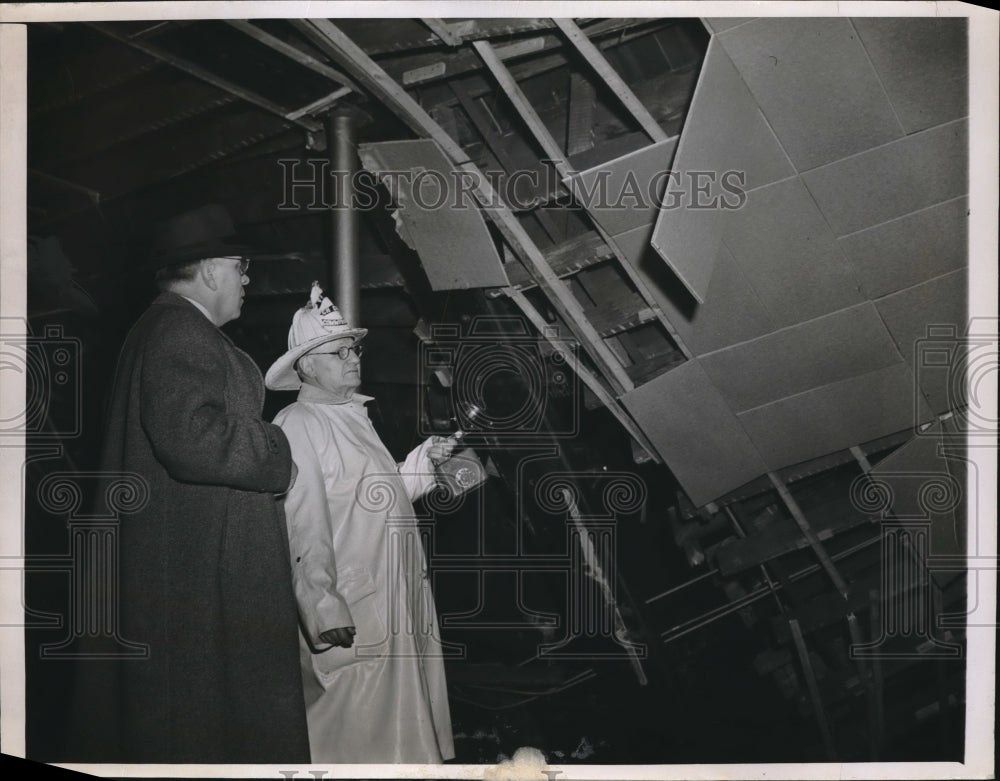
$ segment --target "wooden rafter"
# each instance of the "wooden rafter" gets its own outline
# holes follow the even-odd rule
[[[617,393],[632,389],[633,385],[623,367],[585,317],[570,293],[548,265],[544,256],[510,210],[493,189],[488,180],[459,145],[436,123],[418,103],[357,45],[331,22],[325,19],[295,20],[295,25],[379,99],[395,111],[404,122],[420,135],[435,140],[456,167],[469,173],[475,184],[473,190],[484,209],[510,246],[526,265],[554,307]]]
[[[625,82],[612,67],[600,51],[571,19],[553,19],[555,23],[570,42],[584,58],[637,121],[654,142],[667,140],[667,135]]]

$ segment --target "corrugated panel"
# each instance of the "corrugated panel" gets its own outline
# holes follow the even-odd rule
[[[855,277],[827,224],[800,179],[796,177],[748,193],[746,206],[726,216],[725,242],[778,327],[792,325],[864,301]]]
[[[458,174],[434,141],[426,139],[362,144],[358,153],[365,167],[376,173],[397,172],[399,216],[418,254],[433,290],[443,290],[505,286],[509,284],[494,242],[487,228],[481,212],[467,188],[464,193]],[[414,186],[423,188],[419,194],[414,192]]]
[[[968,190],[968,122],[963,120],[937,127],[803,174],[804,181],[836,234],[843,236],[966,194]]]
[[[865,441],[908,429],[933,417],[923,400],[914,393],[915,380],[908,364],[899,363],[889,367],[820,387],[741,413],[737,416],[770,469],[777,469],[851,447]]]
[[[852,20],[906,132],[911,133],[968,115],[968,59],[967,20],[963,18],[861,18]]]
[[[840,244],[867,296],[875,299],[968,266],[968,197],[961,197],[839,239]]]
[[[965,369],[964,353],[968,323],[968,279],[966,270],[959,270],[886,297],[876,302],[878,310],[904,358],[913,368],[925,397],[934,411],[940,414],[965,403],[964,386],[960,376]],[[991,360],[995,361],[995,348],[990,349]]]
[[[733,409],[739,413],[785,397],[902,362],[895,344],[872,303],[865,303],[707,355],[699,359],[709,377]]]
[[[650,246],[645,229],[640,228],[615,239],[634,269],[647,286],[681,339],[696,356],[774,331],[775,325],[725,245],[719,247],[713,265],[715,270],[708,287],[705,303],[698,304]]]
[[[736,186],[746,189],[762,186],[791,175],[794,171],[756,104],[722,46],[714,38],[710,43],[674,161],[674,175],[658,217],[652,244],[696,298],[704,301],[712,274],[711,260],[718,242],[719,217],[727,214],[718,208],[700,209],[690,207],[724,198],[728,204],[737,204],[738,198],[732,193]],[[696,172],[711,172],[715,179],[693,181]],[[693,189],[706,182],[707,192],[700,196]],[[728,172],[737,172],[724,182],[722,177]]]
[[[903,132],[876,74],[849,20],[842,18],[778,18],[757,20],[718,37],[721,41],[797,169],[804,171],[901,137]]]
[[[690,361],[625,394],[621,400],[640,427],[647,435],[695,505],[700,506],[743,484],[764,472],[766,468],[739,422],[697,362]]]
[[[581,172],[566,182],[576,199],[610,235],[614,235],[626,232],[640,226],[651,225],[656,215],[671,168],[678,139],[673,137]]]

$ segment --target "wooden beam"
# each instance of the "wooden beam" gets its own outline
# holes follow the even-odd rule
[[[427,26],[443,43],[450,47],[456,47],[462,44],[462,37],[454,33],[443,19],[425,18],[421,18],[421,22]]]
[[[579,52],[637,121],[654,142],[666,140],[667,135],[624,81],[612,67],[598,49],[571,19],[552,19],[570,42]]]
[[[819,559],[821,564],[833,582],[839,593],[846,599],[848,595],[848,587],[837,569],[800,508],[778,475],[773,472],[768,472],[768,477],[801,530],[807,541],[814,551]]]
[[[109,25],[101,23],[87,23],[90,27],[125,45],[129,46],[223,90],[286,121],[292,122],[312,132],[316,132],[322,129],[322,125],[314,119],[304,117],[292,120],[287,119],[288,110],[253,91],[236,84],[187,59],[178,56],[155,44],[128,37]]]
[[[663,463],[655,449],[646,436],[616,400],[598,380],[584,366],[578,365],[574,369],[582,381],[602,402],[616,418],[635,441],[655,463]],[[565,341],[555,339],[551,334],[553,329],[520,291],[510,289],[507,294],[540,333],[544,336],[556,347],[562,346]]]
[[[390,78],[386,72],[329,20],[323,19],[293,20],[293,22],[377,98],[391,108],[418,135],[434,139],[457,168],[468,173],[475,184],[473,190],[485,210],[513,250],[525,264],[558,313],[564,318],[574,335],[595,362],[616,393],[622,393],[635,387],[622,366],[583,315],[582,310],[546,262],[545,258],[515,216],[494,191],[488,180],[463,150],[402,87]]]
[[[563,151],[524,94],[491,45],[484,41],[476,41],[473,46],[535,138],[562,177],[567,180],[572,178],[576,173]],[[691,357],[691,353],[683,343],[672,323],[668,320],[644,283],[628,262],[612,238],[597,222],[593,220],[595,228],[614,253],[624,272],[638,289],[656,318],[664,327],[686,357]]]
[[[266,46],[294,61],[306,68],[339,84],[350,87],[350,91],[360,91],[357,85],[345,74],[331,67],[298,48],[271,34],[245,20],[227,20],[227,24]]]
[[[828,760],[832,762],[838,762],[836,751],[825,712],[820,695],[817,681],[803,636],[797,620],[791,619],[789,624],[805,677],[814,713],[820,728]]]
[[[484,142],[508,174],[519,169],[511,158],[505,147],[499,141],[499,136],[485,116],[485,109],[470,97],[462,85],[450,81],[449,86],[458,99],[462,108],[482,137]],[[559,233],[558,229],[548,214],[542,208],[536,208],[532,213],[550,239],[555,242]],[[537,196],[537,191],[532,191],[532,196]]]
[[[475,41],[473,46],[531,132],[537,142],[562,176],[566,179],[574,173],[562,149],[545,125],[491,45],[485,41]]]

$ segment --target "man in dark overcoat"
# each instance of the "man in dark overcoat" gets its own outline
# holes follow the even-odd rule
[[[265,391],[258,366],[218,328],[241,314],[249,260],[246,250],[227,238],[233,227],[224,207],[210,205],[162,224],[153,255],[160,294],[132,328],[122,349],[113,389],[102,466],[109,473],[131,471],[147,482],[149,500],[141,510],[119,517],[120,633],[124,640],[149,647],[146,656],[103,663],[106,691],[101,706],[93,701],[95,723],[83,729],[101,735],[103,761],[178,763],[309,763],[309,751],[299,667],[296,605],[292,587],[285,520],[278,499],[296,478],[289,445],[281,429],[261,419]]]

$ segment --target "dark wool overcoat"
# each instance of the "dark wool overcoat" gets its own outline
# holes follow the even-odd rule
[[[109,752],[104,761],[148,762],[309,763],[309,752],[298,655],[297,610],[292,589],[286,524],[277,496],[289,487],[292,464],[289,446],[281,429],[261,419],[265,390],[258,366],[186,298],[163,292],[135,324],[122,349],[112,397],[102,467],[110,472],[135,472],[148,483],[149,501],[140,511],[119,517],[120,633],[124,640],[148,645],[148,658],[81,664],[82,691],[91,691],[82,708],[92,707],[91,723],[83,728],[95,741],[85,753]]]

